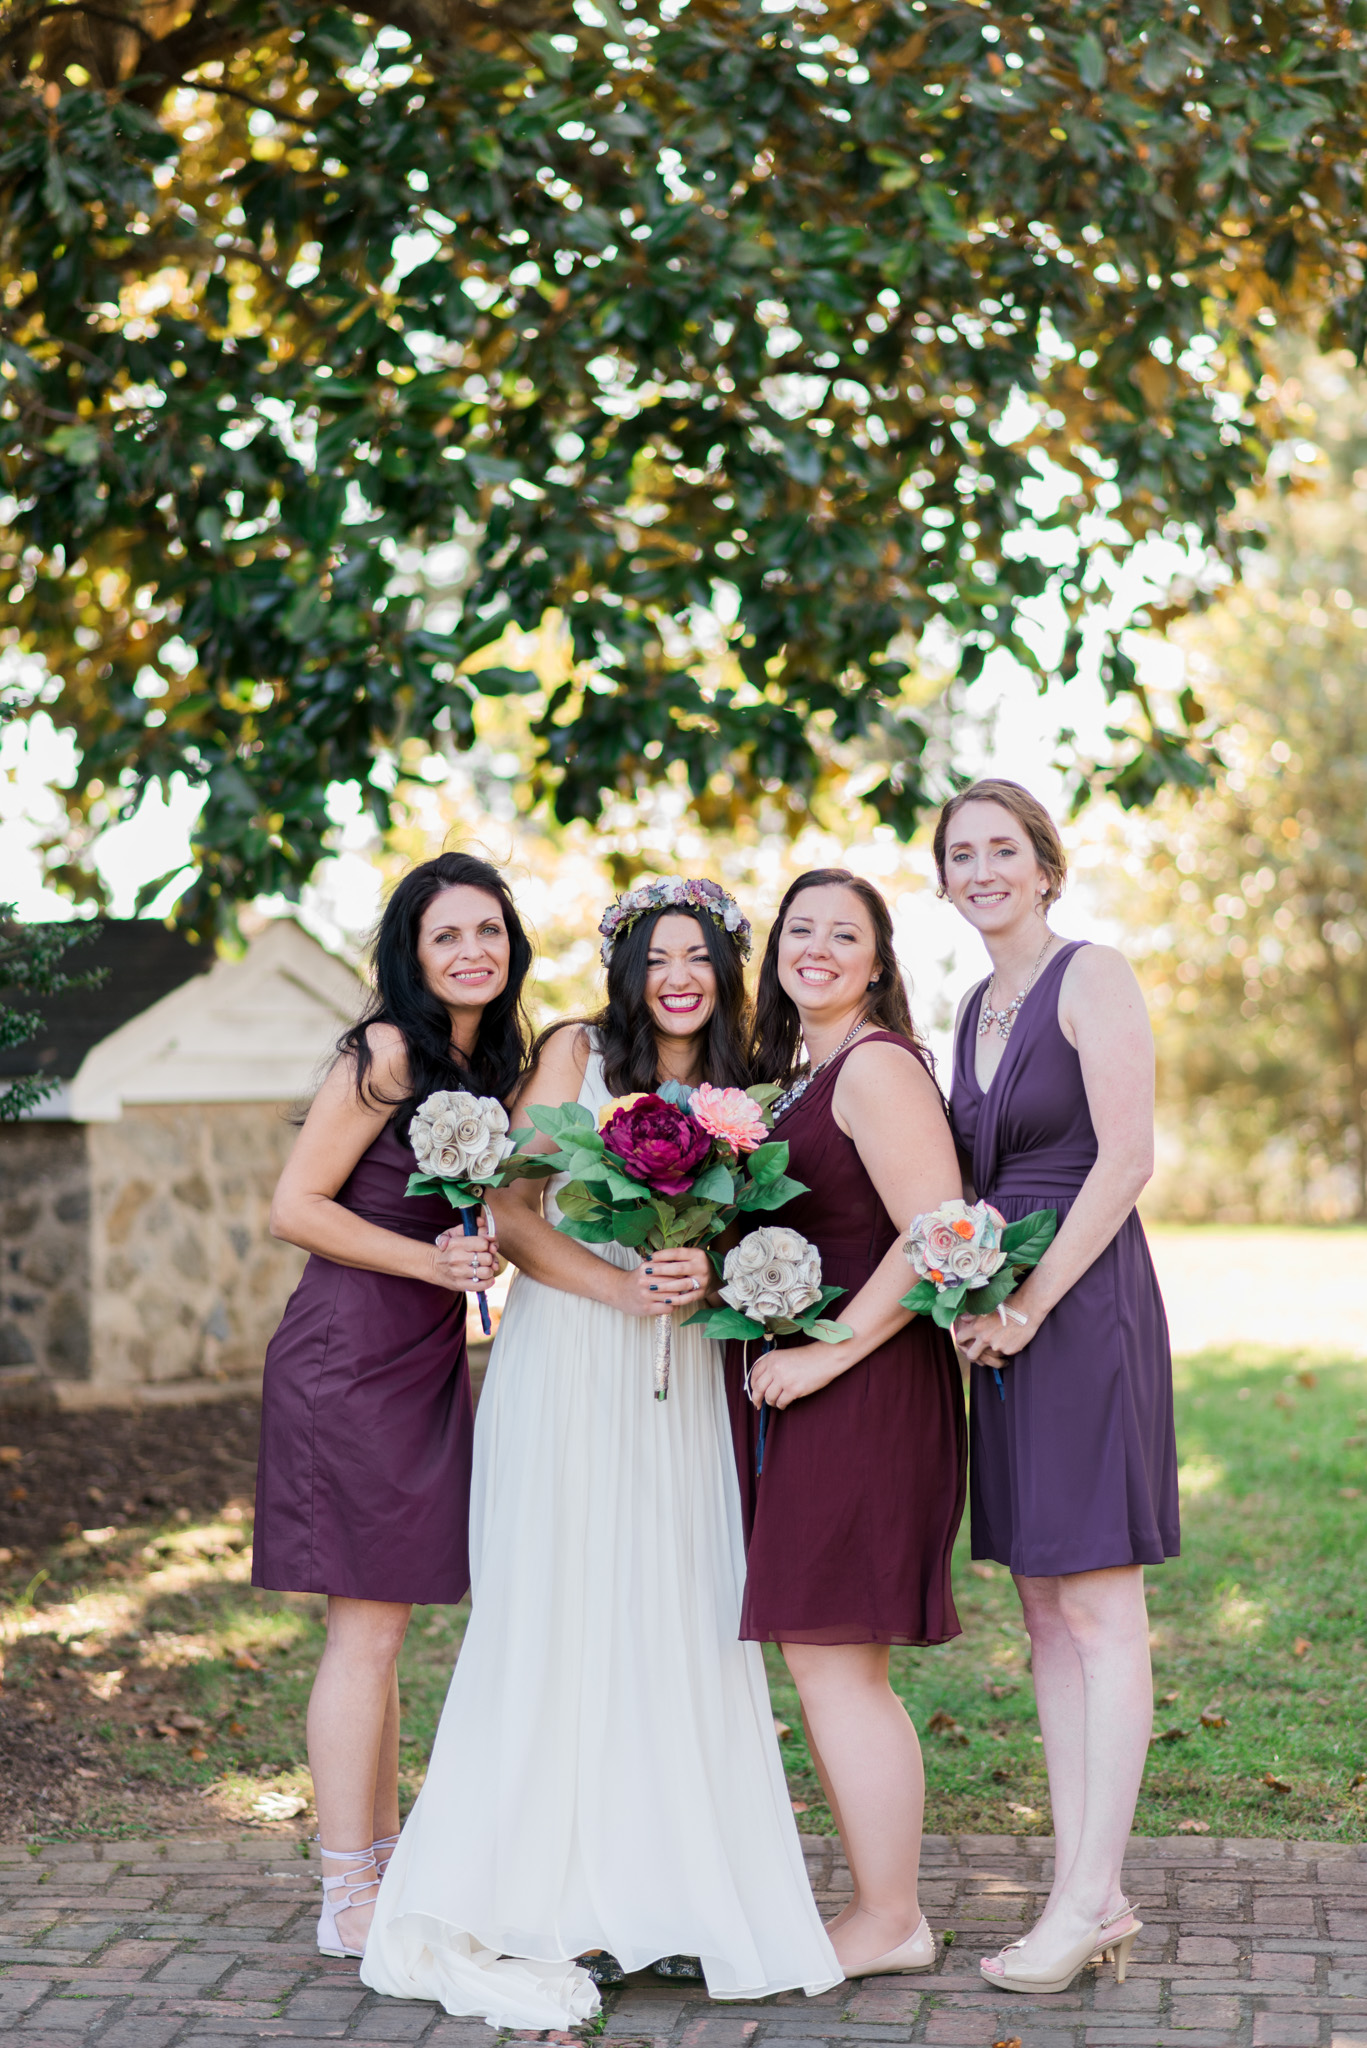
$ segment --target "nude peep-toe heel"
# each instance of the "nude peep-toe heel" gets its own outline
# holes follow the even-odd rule
[[[862,1965],[845,1968],[847,1980],[882,1974],[907,1974],[927,1971],[933,1968],[936,1958],[935,1938],[924,1915],[914,1933],[897,1948]]]
[[[322,1880],[322,1902],[317,1929],[317,1947],[320,1954],[336,1958],[362,1959],[364,1950],[346,1945],[337,1928],[337,1914],[359,1904],[373,1904],[378,1882],[374,1854],[370,1847],[355,1851],[331,1851],[320,1847],[321,1856],[328,1861],[350,1864],[351,1868],[330,1877],[325,1873]]]
[[[1143,1923],[1134,1918],[1128,1903],[1124,1903],[1101,1921],[1086,1937],[1054,1965],[1051,1975],[1031,1971],[1028,1966],[1011,1968],[1006,1959],[1024,1947],[1025,1937],[1008,1945],[997,1954],[1004,1967],[1000,1972],[988,1971],[985,1961],[980,1966],[981,1977],[988,1985],[1022,1993],[1049,1993],[1065,1991],[1087,1963],[1100,1959],[1114,1960],[1117,1983],[1125,1982],[1129,1958]],[[1108,1932],[1119,1922],[1130,1922],[1123,1933]]]

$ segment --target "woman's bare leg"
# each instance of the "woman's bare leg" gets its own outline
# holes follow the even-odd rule
[[[394,1827],[397,1823],[397,1695],[395,1665],[411,1612],[408,1604],[328,1597],[327,1641],[311,1694],[307,1720],[307,1737],[321,1847],[331,1851],[370,1851],[378,1812],[388,1814],[392,1798],[381,1782],[382,1763],[387,1778],[392,1768],[386,1748],[387,1720],[393,1711]],[[347,1946],[361,1948],[373,1909],[373,1897],[339,1913],[338,1928]],[[329,1878],[336,1878],[349,1866],[334,1860],[325,1867]]]
[[[845,1836],[836,1792],[824,1763],[804,1710],[802,1716],[805,1735],[815,1771],[842,1841]],[[852,1892],[850,1901],[827,1924],[828,1936],[846,1923],[859,1909],[859,1894],[854,1872],[851,1868]]]
[[[899,1946],[914,1933],[921,1919],[917,1890],[925,1779],[915,1729],[888,1682],[888,1646],[876,1644],[784,1645],[782,1650],[801,1697],[805,1721],[821,1761],[822,1784],[828,1784],[858,1903],[836,1927],[832,1942],[843,1967],[859,1966]]]
[[[372,1839],[378,1841],[395,1835],[399,1830],[398,1766],[400,1734],[400,1697],[396,1665],[391,1672],[378,1753]]]
[[[1152,1729],[1152,1680],[1142,1566],[1128,1566],[1026,1583],[1051,1593],[1022,1592],[1034,1647],[1036,1628],[1046,1646],[1042,1672],[1047,1708],[1041,1707],[1042,1728],[1052,1723],[1054,1750],[1049,1755],[1051,1800],[1074,1840],[1066,1867],[1060,1852],[1050,1901],[1027,1941],[1026,1956],[1034,1968],[1071,1948],[1122,1900],[1121,1871]],[[1082,1675],[1082,1738],[1071,1751],[1065,1744],[1076,1723],[1067,1658],[1056,1640],[1057,1624],[1066,1632]]]

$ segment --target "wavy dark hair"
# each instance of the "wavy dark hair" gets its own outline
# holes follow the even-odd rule
[[[402,878],[387,901],[373,943],[374,991],[360,1019],[338,1039],[338,1054],[354,1062],[357,1093],[388,1104],[369,1082],[373,1061],[366,1034],[373,1023],[393,1024],[403,1035],[408,1061],[408,1095],[392,1104],[401,1137],[416,1105],[436,1090],[463,1089],[509,1101],[526,1067],[529,1031],[522,989],[533,960],[533,950],[504,879],[495,866],[473,855],[449,851],[417,866]],[[511,945],[507,985],[482,1012],[476,1043],[467,1060],[453,1052],[449,1012],[428,986],[416,952],[421,919],[431,900],[447,888],[462,886],[480,890],[499,903]]]
[[[804,891],[825,886],[842,886],[857,896],[867,912],[873,929],[878,973],[876,986],[868,991],[866,1017],[879,1028],[906,1038],[933,1078],[933,1059],[913,1024],[902,972],[895,950],[891,915],[884,897],[873,885],[845,868],[825,868],[805,872],[794,881],[783,898],[768,937],[760,971],[750,1063],[757,1078],[789,1085],[798,1069],[803,1038],[797,1006],[781,987],[778,976],[778,942],[795,901]]]
[[[645,997],[648,954],[656,925],[663,916],[691,916],[701,931],[715,975],[716,1001],[705,1032],[702,1061],[703,1079],[717,1086],[748,1087],[751,1077],[746,1052],[750,1021],[742,957],[734,941],[704,912],[688,907],[665,906],[643,915],[616,940],[607,971],[607,1000],[598,1012],[584,1020],[562,1020],[540,1035],[532,1052],[533,1063],[555,1032],[576,1021],[595,1031],[602,1055],[605,1081],[612,1095],[654,1091],[660,1083],[659,1052],[655,1024]]]

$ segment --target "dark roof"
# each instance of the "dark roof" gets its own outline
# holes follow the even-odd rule
[[[0,1049],[0,1077],[37,1073],[64,1081],[74,1077],[89,1049],[181,985],[216,964],[212,945],[195,943],[156,920],[103,920],[96,938],[72,947],[62,956],[61,971],[77,974],[100,968],[109,970],[98,987],[70,990],[49,998],[29,997],[14,989],[0,990],[0,1003],[26,1012],[39,1011],[44,1021],[35,1037],[18,1046]]]

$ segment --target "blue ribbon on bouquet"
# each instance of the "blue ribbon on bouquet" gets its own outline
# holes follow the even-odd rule
[[[492,1330],[487,1294],[483,1291],[477,1291],[477,1299],[482,1331],[485,1336],[491,1336]],[[478,1215],[476,1207],[465,1207],[460,1210],[465,1237],[470,1237],[478,1234]]]
[[[758,1480],[762,1473],[765,1447],[770,1413],[770,1405],[767,1401],[761,1404],[759,1421],[756,1462],[756,1476]],[[773,1339],[766,1337],[761,1345],[759,1356],[763,1356],[774,1348]],[[748,1366],[745,1376],[748,1383]]]
[[[1000,1369],[994,1367],[991,1368],[993,1377],[996,1384],[1000,1399],[1005,1402],[1004,1383]]]

